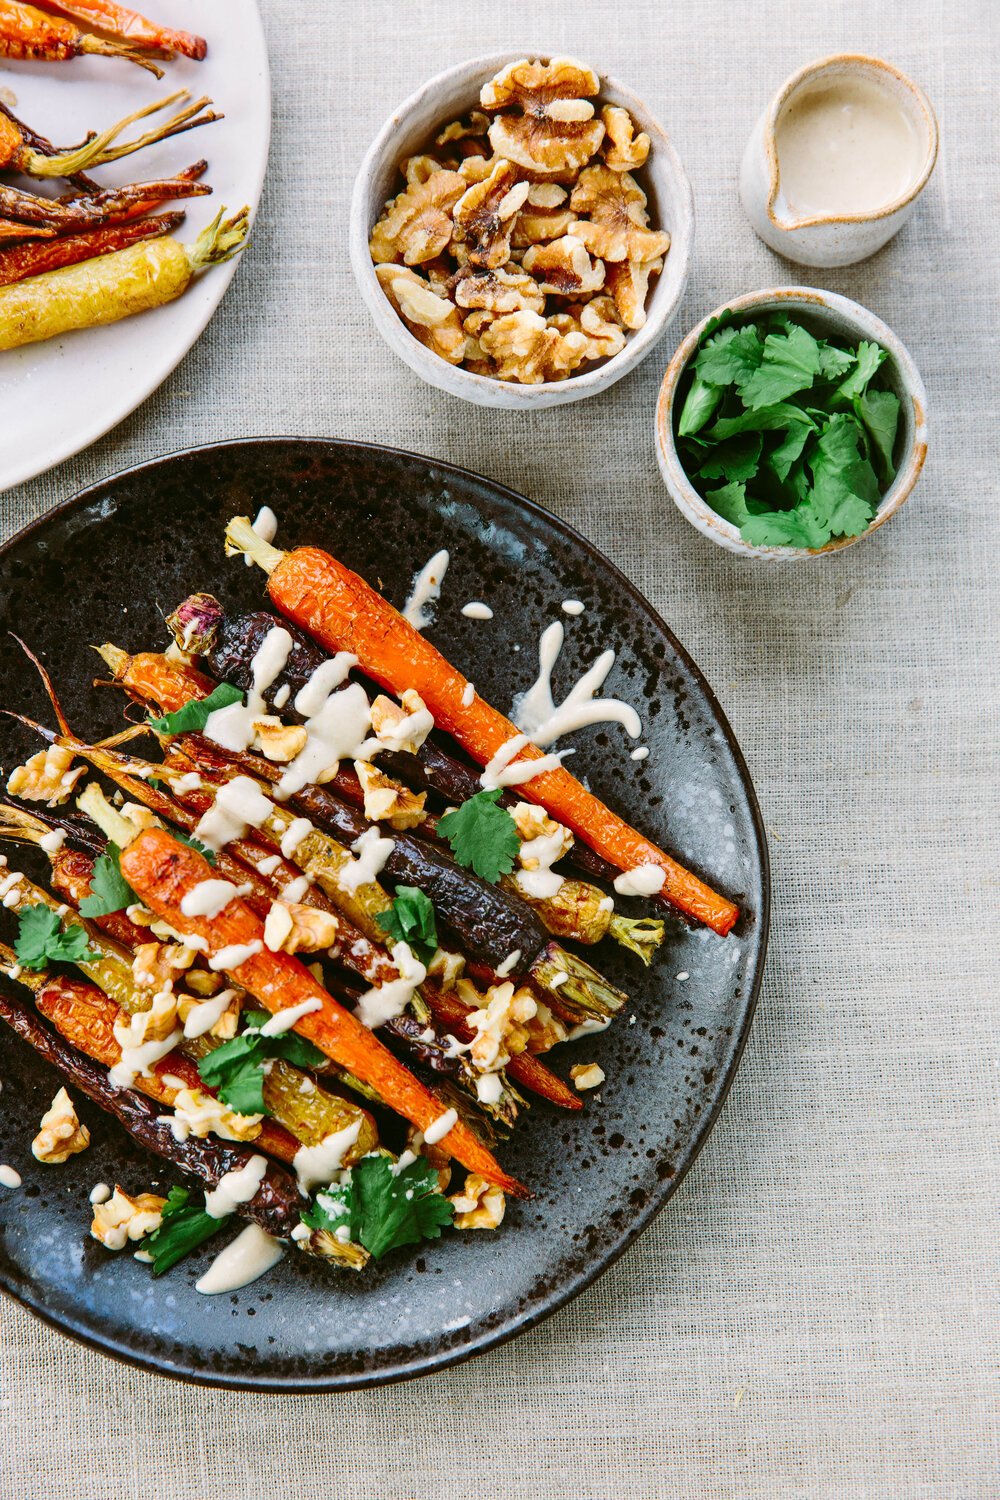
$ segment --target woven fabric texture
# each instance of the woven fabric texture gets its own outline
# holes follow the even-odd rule
[[[543,1327],[465,1367],[403,1387],[339,1397],[260,1397],[204,1392],[132,1372],[64,1340],[6,1301],[0,1308],[0,1495],[25,1500],[273,1500],[290,1495],[328,1500],[667,1500],[754,1496],[991,1500],[1000,1490],[998,1266],[997,921],[1000,861],[997,792],[998,653],[996,395],[997,226],[996,7],[990,0],[828,0],[828,4],[558,0],[303,6],[264,0],[273,71],[274,145],[257,233],[230,291],[202,340],[157,394],[98,445],[34,483],[0,497],[0,530],[7,535],[92,480],[194,443],[264,433],[338,435],[393,444],[470,466],[532,496],[581,529],[648,595],[708,674],[746,752],[770,833],[776,896],[771,957],[754,1031],[729,1103],[700,1160],[661,1218],[597,1285]],[[347,259],[347,213],[353,173],[388,109],[430,74],[468,56],[510,46],[574,53],[628,81],[666,123],[694,184],[697,227],[691,282],[675,326],[640,370],[597,400],[529,416],[477,410],[423,386],[381,343],[355,290]],[[912,500],[877,537],[824,563],[771,568],[732,558],[696,535],[670,503],[655,464],[652,409],[667,355],[696,318],[738,291],[811,279],[871,306],[908,344],[930,391],[930,461]],[[773,256],[751,233],[735,191],[739,156],[756,115],[783,78],[807,59],[837,50],[871,51],[895,61],[926,87],[942,122],[942,159],[916,217],[869,263],[832,273],[804,272]]]

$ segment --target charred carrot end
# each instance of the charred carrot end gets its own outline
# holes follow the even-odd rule
[[[18,0],[0,0],[0,55],[16,60],[53,62],[70,60],[84,54],[116,56],[135,63],[158,77],[163,77],[163,70],[152,61],[150,56],[122,42],[98,37],[82,31],[72,21],[45,13]],[[159,50],[155,55],[163,56],[170,55]]]
[[[44,0],[45,7],[81,20],[138,48],[149,47],[179,53],[195,60],[202,60],[207,54],[207,44],[204,38],[187,32],[156,25],[140,14],[108,0]]]
[[[61,237],[50,242],[17,245],[0,251],[0,287],[11,285],[35,275],[78,263],[125,248],[131,244],[169,234],[183,223],[184,213],[178,212],[126,223],[112,225],[82,234]],[[47,235],[53,231],[41,231]]]
[[[140,702],[157,704],[163,713],[174,712],[192,699],[207,697],[215,685],[203,674],[183,663],[169,661],[164,655],[157,653],[142,653],[132,656],[109,642],[94,648],[111,670],[115,679]]]
[[[273,1013],[314,1000],[318,1009],[302,1016],[295,1027],[339,1065],[375,1089],[387,1105],[426,1133],[448,1113],[438,1098],[418,1080],[349,1012],[344,1009],[317,983],[308,969],[295,956],[267,951],[263,944],[263,923],[244,900],[236,898],[214,919],[186,917],[180,902],[199,882],[213,877],[212,867],[197,851],[181,845],[164,830],[152,828],[141,833],[121,855],[121,872],[145,905],[163,919],[203,938],[210,957]],[[456,1119],[439,1142],[467,1168],[516,1196],[528,1196],[527,1188],[506,1173],[464,1123]]]
[[[320,548],[304,547],[285,554],[258,542],[244,517],[227,527],[229,549],[244,550],[269,573],[269,594],[277,608],[331,651],[347,650],[357,656],[365,673],[396,694],[410,687],[418,692],[440,728],[452,735],[481,767],[518,733],[517,727],[475,693],[467,704],[467,680],[372,587]],[[522,786],[522,795],[544,806],[551,815],[622,872],[652,863],[664,874],[658,897],[725,936],[738,919],[739,909],[631,827],[563,768],[541,772]],[[515,762],[542,758],[542,752],[528,743],[514,756]]]
[[[559,1107],[571,1110],[581,1110],[584,1101],[572,1090],[535,1055],[528,1053],[523,1053],[512,1057],[506,1069],[510,1077],[523,1086]]]

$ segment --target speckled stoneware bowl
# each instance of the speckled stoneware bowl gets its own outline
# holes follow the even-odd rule
[[[644,359],[674,318],[687,281],[694,229],[693,200],[690,185],[678,156],[661,124],[634,93],[603,72],[599,102],[624,106],[652,142],[648,160],[636,176],[647,195],[651,227],[668,231],[672,240],[662,273],[651,281],[645,326],[628,334],[625,348],[612,358],[564,381],[525,385],[485,377],[451,365],[427,349],[409,331],[379,286],[368,247],[372,228],[397,188],[400,161],[424,148],[444,124],[478,106],[480,88],[500,69],[526,55],[548,57],[547,53],[504,52],[467,61],[429,80],[393,112],[365,155],[355,183],[350,214],[350,257],[360,291],[380,333],[393,351],[422,379],[449,393],[479,405],[516,410],[534,410],[584,399],[610,387]]]
[[[361,1387],[447,1366],[531,1327],[591,1282],[642,1230],[680,1182],[717,1117],[742,1051],[763,969],[768,911],[767,849],[749,775],[725,718],[696,666],[630,582],[567,525],[496,484],[445,464],[384,449],[321,440],[230,443],[165,459],[93,487],[0,550],[0,675],[4,704],[47,721],[51,713],[40,682],[7,632],[15,628],[51,668],[71,724],[95,736],[121,728],[125,704],[119,692],[93,685],[97,661],[89,642],[112,640],[133,651],[166,644],[163,614],[192,589],[214,590],[231,608],[261,607],[264,575],[221,555],[225,519],[269,503],[280,518],[277,543],[325,545],[401,605],[415,569],[442,545],[452,556],[430,638],[470,674],[483,694],[502,708],[535,677],[540,632],[555,617],[566,621],[567,641],[555,675],[560,696],[609,643],[619,651],[607,688],[640,708],[649,758],[635,763],[622,728],[596,725],[573,735],[574,763],[596,792],[740,904],[741,920],[725,940],[666,914],[666,941],[650,969],[608,941],[588,952],[632,1000],[612,1027],[552,1053],[551,1063],[564,1079],[574,1062],[599,1062],[608,1078],[578,1114],[558,1111],[539,1100],[498,1155],[536,1194],[529,1202],[511,1202],[498,1233],[455,1233],[389,1256],[360,1276],[335,1272],[292,1251],[265,1278],[230,1294],[205,1298],[194,1287],[214,1252],[208,1246],[157,1280],[128,1254],[112,1255],[88,1236],[90,1189],[98,1180],[162,1192],[180,1176],[132,1144],[117,1125],[84,1100],[79,1113],[92,1132],[91,1148],[58,1168],[35,1163],[29,1146],[57,1086],[54,1072],[0,1024],[0,1159],[23,1174],[21,1189],[0,1188],[0,1285],[57,1328],[149,1369],[219,1385],[283,1390]],[[5,771],[39,747],[25,727],[0,716],[0,765]],[[468,619],[460,607],[475,598],[496,607],[493,621]],[[27,851],[16,862],[38,878],[45,868]],[[573,598],[586,606],[578,617],[561,614],[560,601]],[[9,942],[14,919],[0,908],[0,937]],[[638,914],[644,903],[624,900],[621,909]],[[641,1298],[622,1316],[642,1318]]]
[[[771,288],[737,297],[718,307],[686,336],[668,365],[659,394],[655,419],[658,462],[666,485],[679,510],[701,534],[722,547],[745,556],[772,561],[823,558],[865,539],[885,524],[901,508],[920,476],[927,453],[926,392],[920,374],[904,345],[886,324],[858,303],[832,292],[802,287]],[[676,398],[680,382],[708,324],[728,312],[746,318],[756,313],[792,309],[818,334],[878,342],[890,355],[882,370],[901,402],[900,422],[895,451],[897,471],[869,527],[858,537],[837,538],[817,550],[787,546],[755,546],[743,539],[738,528],[712,510],[689,479],[677,451],[675,425]]]

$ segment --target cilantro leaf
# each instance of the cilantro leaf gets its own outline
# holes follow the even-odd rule
[[[170,832],[177,841],[201,854],[209,863],[214,865],[216,861],[216,853],[210,848],[198,839],[173,827]]]
[[[794,462],[801,456],[806,445],[812,435],[812,431],[802,423],[789,428],[782,439],[769,453],[769,462],[781,480],[786,480]]]
[[[759,367],[763,359],[765,347],[753,323],[737,328],[730,325],[702,344],[693,364],[698,377],[711,386],[719,387],[735,384],[743,385]]]
[[[349,1181],[319,1192],[312,1207],[302,1213],[303,1222],[311,1227],[335,1232],[347,1223],[350,1239],[363,1245],[377,1261],[395,1248],[440,1237],[443,1227],[453,1222],[454,1206],[439,1190],[437,1171],[421,1156],[400,1170],[386,1157],[377,1154],[364,1157],[352,1167]]]
[[[515,823],[509,812],[498,805],[501,794],[499,788],[479,792],[457,808],[447,813],[439,820],[438,829],[450,845],[457,862],[493,884],[513,869],[520,843]]]
[[[138,897],[122,876],[119,865],[121,850],[115,843],[109,841],[106,853],[96,860],[91,878],[91,894],[83,898],[79,905],[80,914],[88,918],[106,915],[121,910],[138,901]]]
[[[863,393],[887,356],[887,352],[879,345],[862,340],[857,349],[854,367],[846,377],[835,389],[834,400],[851,402]]]
[[[220,709],[242,700],[242,692],[228,683],[220,683],[207,698],[189,701],[179,709],[149,721],[149,726],[156,734],[173,735],[188,732],[199,732],[203,730],[210,714]]]
[[[833,380],[846,373],[854,363],[855,357],[850,351],[844,350],[825,341],[820,341],[820,372],[823,378]]]
[[[831,535],[858,536],[870,523],[879,499],[878,481],[870,462],[860,456],[861,430],[852,415],[836,414],[820,437],[810,461],[814,479],[812,505],[820,524],[826,527]]]
[[[152,1258],[152,1275],[158,1276],[169,1270],[182,1258],[205,1242],[228,1223],[229,1217],[216,1218],[191,1204],[191,1191],[175,1186],[170,1189],[159,1226],[145,1237],[142,1247]]]
[[[678,435],[689,436],[699,431],[711,417],[722,399],[722,391],[718,388],[709,385],[696,375],[689,390],[682,409],[678,427]]]
[[[718,419],[704,435],[713,441],[724,441],[740,432],[782,430],[803,424],[811,431],[816,430],[816,422],[800,407],[787,403],[776,403],[750,411],[745,411],[736,416]]]
[[[741,482],[732,482],[721,488],[706,493],[705,499],[715,512],[736,526],[742,528],[750,516],[746,503],[745,484]]]
[[[199,1075],[206,1084],[217,1091],[220,1098],[230,1109],[241,1115],[270,1114],[265,1102],[263,1088],[265,1076],[264,1065],[268,1059],[279,1058],[297,1067],[314,1068],[325,1062],[325,1055],[308,1041],[291,1031],[273,1036],[262,1035],[260,1029],[270,1018],[268,1012],[244,1012],[246,1029],[233,1039],[213,1049],[198,1062]]]
[[[100,957],[91,947],[85,929],[78,923],[71,924],[64,929],[56,911],[42,903],[25,908],[19,915],[19,928],[15,949],[18,961],[23,968],[35,971],[44,969],[49,962],[77,963]]]
[[[763,357],[759,366],[741,386],[741,396],[746,407],[752,411],[784,402],[788,396],[810,388],[821,369],[820,345],[814,336],[801,324],[792,324],[785,333],[768,334],[764,341]]]
[[[710,450],[710,456],[699,470],[699,476],[706,478],[721,478],[731,482],[748,480],[756,473],[763,445],[763,434],[750,432],[739,434]],[[808,436],[808,429],[802,428],[802,443]]]
[[[438,940],[434,907],[424,892],[414,886],[398,885],[391,908],[375,916],[377,925],[388,933],[393,942],[406,942],[421,962],[429,962],[438,947]]]
[[[895,443],[900,413],[900,403],[898,397],[891,391],[867,390],[853,402],[856,415],[863,424],[871,442],[875,466],[883,483],[888,485],[894,476],[893,450]]]
[[[806,500],[792,510],[752,514],[742,528],[742,536],[755,545],[795,546],[815,549],[823,546],[830,538],[830,530],[821,524],[813,509],[810,501]]]

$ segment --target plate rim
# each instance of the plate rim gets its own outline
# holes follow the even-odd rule
[[[240,267],[243,255],[238,255],[228,262],[215,268],[214,284],[219,290],[198,320],[190,339],[169,356],[165,365],[156,364],[150,377],[139,380],[127,399],[128,403],[110,423],[103,415],[98,415],[81,437],[77,435],[69,439],[66,446],[56,444],[52,450],[46,449],[46,457],[39,468],[30,460],[7,478],[0,471],[0,499],[11,490],[48,474],[55,468],[88,449],[127,419],[158,390],[197,344],[223,301]],[[263,67],[262,83],[266,98],[264,117],[264,146],[250,199],[250,234],[247,240],[249,246],[261,199],[269,161],[273,124],[273,101],[269,53],[266,34],[258,0],[245,0],[249,25],[253,28]],[[45,514],[53,514],[58,507]]]
[[[604,567],[667,639],[700,688],[731,753],[747,800],[759,864],[761,896],[758,951],[732,1056],[717,1097],[698,1128],[673,1176],[650,1186],[648,1202],[613,1247],[585,1269],[561,1282],[529,1309],[515,1313],[502,1324],[449,1349],[390,1363],[375,1371],[317,1375],[314,1379],[268,1375],[252,1379],[171,1363],[145,1353],[126,1349],[94,1328],[75,1322],[72,1315],[53,1312],[12,1281],[7,1268],[0,1265],[0,1291],[59,1333],[135,1369],[206,1388],[274,1394],[316,1394],[378,1388],[449,1369],[508,1342],[540,1324],[589,1288],[622,1257],[669,1201],[698,1158],[727,1101],[749,1037],[766,968],[772,893],[768,842],[756,790],[741,747],[714,691],[695,661],[641,590],[599,548],[565,519],[499,481],[458,464],[391,445],[335,437],[268,434],[194,444],[118,470],[57,503],[0,544],[0,560],[53,521],[100,499],[109,487],[182,459],[249,446],[296,445],[345,448],[405,459],[487,485],[509,503],[550,525]]]

